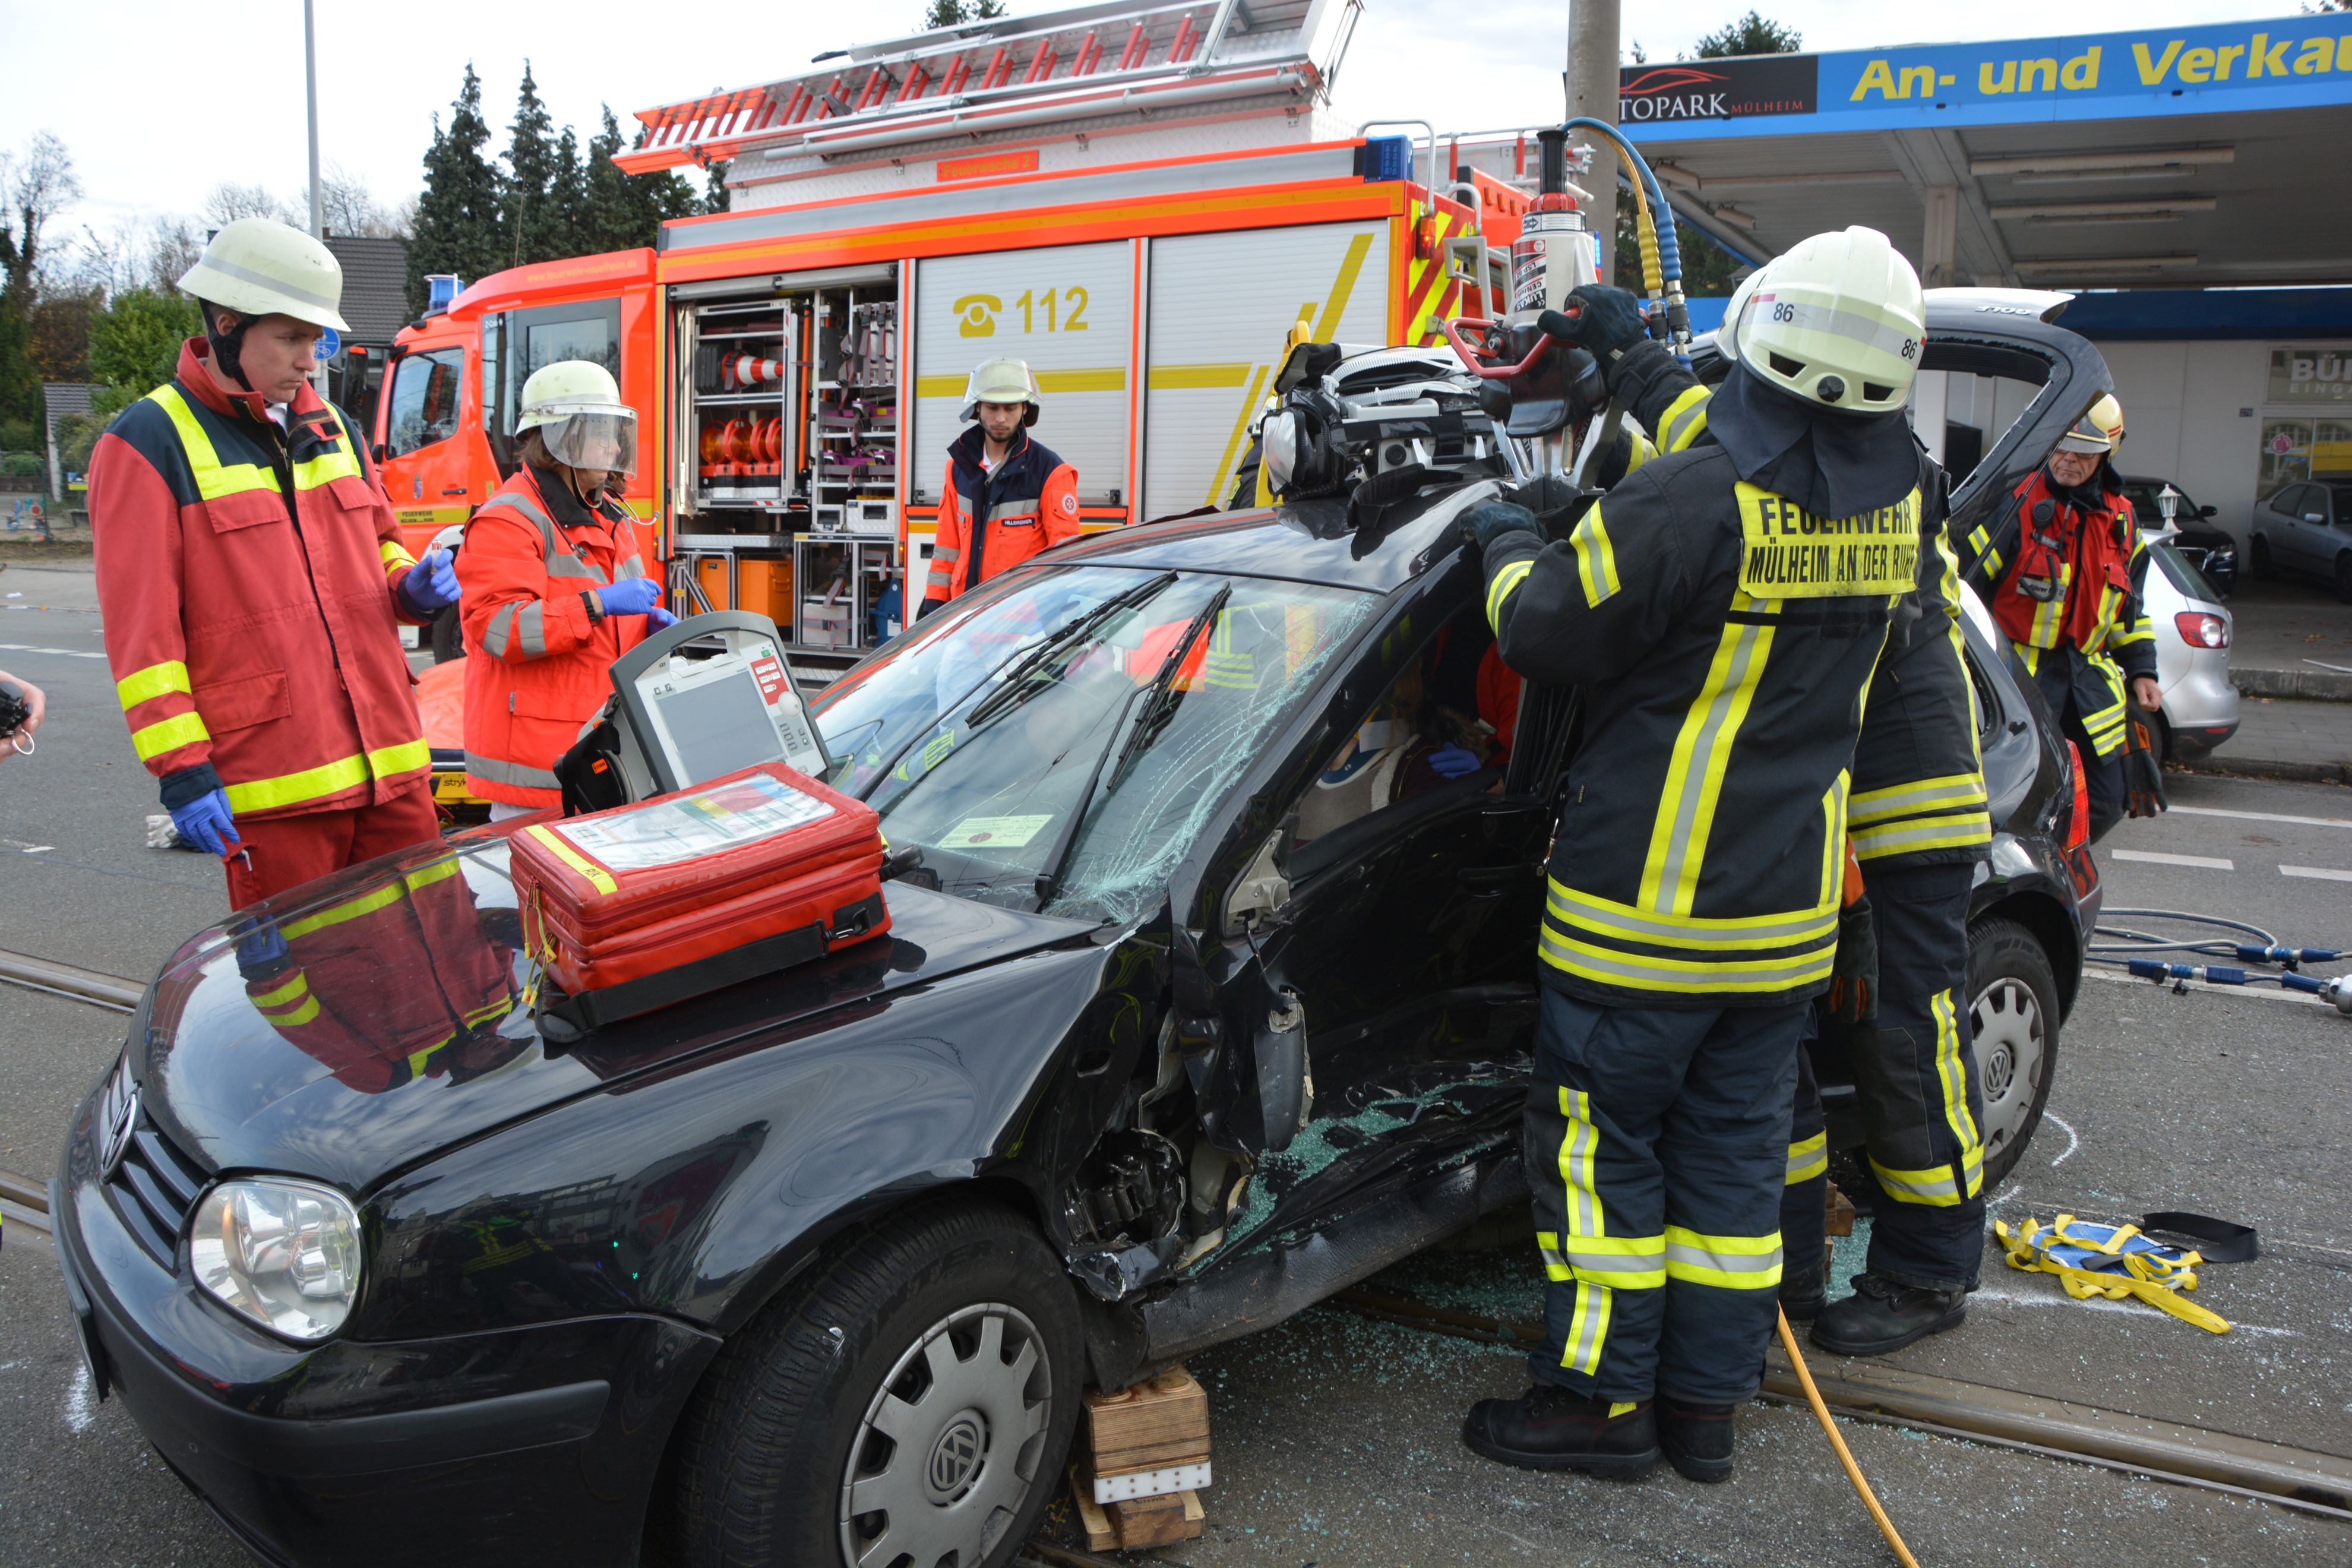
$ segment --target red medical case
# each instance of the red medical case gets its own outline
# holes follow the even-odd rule
[[[823,955],[884,933],[890,923],[879,886],[883,847],[877,815],[870,807],[774,762],[674,794],[520,830],[511,837],[510,862],[526,944],[566,994],[548,1003],[541,1020],[586,1030]]]

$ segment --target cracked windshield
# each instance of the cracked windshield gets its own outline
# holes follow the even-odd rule
[[[917,879],[977,900],[1087,918],[1130,919],[1152,900],[1228,788],[1379,602],[1369,595],[1297,584],[1205,574],[1083,567],[1021,578],[1007,591],[973,595],[816,710],[832,759],[826,781],[876,806],[892,847],[920,847],[925,859]]]

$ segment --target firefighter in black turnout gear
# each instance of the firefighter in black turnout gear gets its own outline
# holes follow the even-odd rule
[[[1752,295],[1738,364],[1706,405],[1704,439],[1643,463],[1549,545],[1526,509],[1492,501],[1465,518],[1487,571],[1487,609],[1506,663],[1531,680],[1584,688],[1587,736],[1570,773],[1538,945],[1543,992],[1525,1137],[1547,1275],[1547,1344],[1529,1358],[1536,1386],[1518,1400],[1481,1402],[1465,1420],[1465,1441],[1484,1455],[1526,1467],[1633,1475],[1664,1453],[1686,1478],[1717,1481],[1730,1475],[1733,1411],[1756,1391],[1782,1274],[1780,1214],[1800,1055],[1813,997],[1830,984],[1838,942],[1851,763],[1865,692],[1896,604],[1916,586],[1924,469],[1901,413],[1923,343],[1923,299],[1914,270],[1876,231],[1856,228],[1811,238],[1766,267]],[[1611,342],[1601,354],[1613,391],[1649,429],[1689,425],[1691,387],[1641,374],[1643,355]]]

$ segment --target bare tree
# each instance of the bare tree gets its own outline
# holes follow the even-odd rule
[[[5,260],[7,286],[22,297],[31,285],[41,256],[45,228],[83,194],[65,142],[49,132],[36,132],[20,153],[0,155],[0,193],[5,193],[7,211],[0,216],[0,260]]]
[[[363,179],[338,163],[326,164],[320,182],[322,217],[327,231],[335,236],[363,237],[400,237],[404,232],[397,217],[380,204]]]
[[[143,264],[143,276],[136,281],[166,295],[176,295],[178,279],[195,265],[206,242],[201,230],[185,216],[174,216],[157,220],[151,233]]]
[[[226,182],[213,185],[203,205],[202,216],[215,228],[243,219],[258,217],[303,226],[307,222],[293,216],[288,205],[258,184],[244,184]]]

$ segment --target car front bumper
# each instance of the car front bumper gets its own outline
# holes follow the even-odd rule
[[[49,1194],[58,1254],[99,1394],[117,1394],[162,1458],[256,1556],[278,1564],[630,1563],[637,1560],[650,1489],[671,1426],[719,1341],[689,1326],[650,1316],[603,1317],[413,1342],[290,1345],[246,1324],[200,1294],[184,1268],[161,1267],[120,1220],[97,1176],[87,1107]]]

